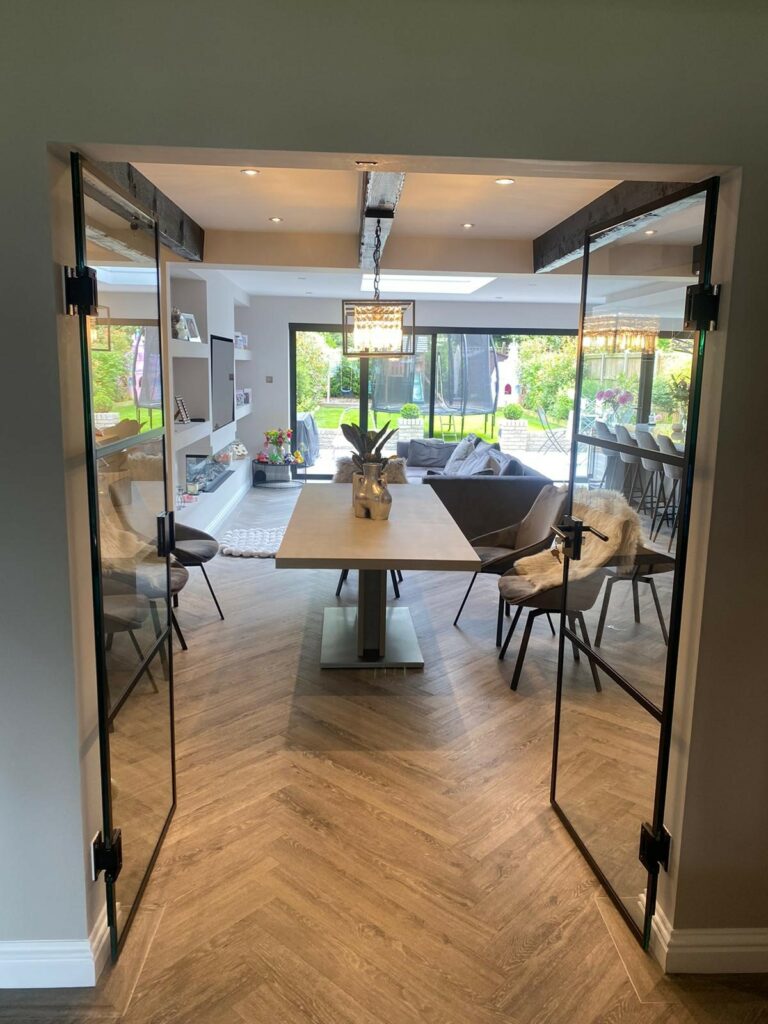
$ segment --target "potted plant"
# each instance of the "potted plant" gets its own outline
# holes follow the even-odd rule
[[[502,410],[502,420],[499,430],[499,440],[502,451],[507,452],[526,450],[528,437],[528,422],[525,416],[523,408],[518,403],[508,403]]]
[[[414,403],[406,403],[401,407],[398,428],[398,440],[405,441],[424,437],[424,432],[423,419],[418,405]]]
[[[387,432],[389,420],[380,431],[372,431],[362,432],[357,424],[341,424],[341,430],[353,448],[352,460],[358,472],[354,474],[352,488],[352,501],[355,517],[385,520],[389,518],[392,499],[386,484],[382,477],[382,469],[390,457],[382,455],[383,449],[389,439],[396,431]]]
[[[675,405],[675,409],[678,419],[672,423],[672,429],[673,433],[682,433],[685,428],[685,422],[687,415],[690,393],[690,381],[682,374],[676,375],[672,374],[670,378],[670,394]]]

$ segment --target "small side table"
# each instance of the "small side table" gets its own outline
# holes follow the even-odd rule
[[[253,486],[257,486],[261,484],[276,483],[287,483],[291,482],[291,465],[279,465],[259,462],[256,460],[252,460],[252,480]]]

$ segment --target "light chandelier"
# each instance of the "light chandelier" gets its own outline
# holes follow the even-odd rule
[[[373,300],[342,300],[343,355],[347,357],[363,358],[376,357],[397,357],[413,353],[415,336],[415,302],[411,300],[381,300],[380,294],[381,221],[377,218],[373,253],[374,273],[373,281],[374,295]]]
[[[627,352],[637,352],[650,355],[655,353],[660,321],[654,317],[644,317],[620,313],[596,314],[584,317],[582,337],[585,352],[615,354]]]

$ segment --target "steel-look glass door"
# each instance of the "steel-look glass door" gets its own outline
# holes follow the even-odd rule
[[[647,947],[655,904],[659,868],[666,866],[669,838],[663,824],[703,358],[707,331],[717,316],[710,276],[718,179],[712,179],[587,233],[584,247],[581,315],[569,494],[559,542],[564,578],[559,653],[551,799],[557,813],[638,939]]]
[[[69,313],[79,315],[97,674],[103,829],[94,849],[94,867],[106,878],[108,919],[113,959],[119,955],[175,807],[175,785],[170,583],[173,518],[166,501],[167,452],[163,405],[157,230],[155,220],[78,156],[71,154],[76,265],[66,271],[66,297]]]

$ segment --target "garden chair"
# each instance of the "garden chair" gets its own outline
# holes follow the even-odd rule
[[[555,429],[550,425],[546,411],[541,407],[537,407],[537,414],[541,425],[545,433],[545,441],[539,450],[543,453],[551,451],[556,451],[566,455],[570,453],[570,445],[567,439],[566,430],[561,428]]]

